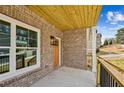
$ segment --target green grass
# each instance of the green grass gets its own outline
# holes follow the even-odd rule
[[[96,54],[99,55],[105,55],[110,54],[108,52],[100,51]]]
[[[111,62],[122,62],[123,64],[124,60],[114,60]]]
[[[123,50],[119,52],[124,52],[124,50]]]
[[[124,69],[124,60],[113,60],[109,61],[109,62],[118,67],[122,69]]]
[[[97,54],[97,56],[102,55],[114,54],[118,54],[117,53],[111,52],[99,51]]]

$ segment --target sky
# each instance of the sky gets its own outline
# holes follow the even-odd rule
[[[103,5],[101,13],[97,24],[97,28],[98,32],[102,34],[102,42],[107,38],[115,38],[115,34],[116,34],[118,29],[121,28],[123,28],[124,26],[124,5]]]

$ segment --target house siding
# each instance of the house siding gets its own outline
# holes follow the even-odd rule
[[[32,71],[16,76],[9,79],[8,80],[0,81],[0,86],[12,86],[17,87],[22,86],[20,87],[25,86],[29,86],[38,80],[54,70],[53,67],[53,46],[50,45],[50,37],[51,35],[54,36],[58,37],[62,39],[63,37],[63,33],[52,25],[48,23],[43,19],[28,9],[27,7],[23,6],[0,6],[0,13],[4,14],[18,20],[33,26],[39,28],[41,31],[41,67]],[[62,60],[61,61],[62,63]]]
[[[63,54],[63,59],[64,65],[71,67],[83,69],[85,69],[86,65],[86,33],[85,29],[81,29],[77,30],[67,31],[64,31],[63,35],[64,39],[63,45],[64,43],[63,50],[64,48],[63,52],[64,56]]]

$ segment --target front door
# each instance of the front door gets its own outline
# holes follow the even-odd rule
[[[55,46],[54,47],[54,69],[58,68],[59,66],[59,46],[57,45]]]

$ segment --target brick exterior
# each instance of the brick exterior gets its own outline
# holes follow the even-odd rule
[[[29,86],[38,80],[54,70],[53,67],[53,46],[50,45],[50,37],[51,35],[54,36],[61,38],[62,42],[61,47],[62,47],[61,52],[62,54],[61,59],[62,65],[64,65],[77,68],[85,69],[86,61],[86,31],[84,30],[66,31],[62,32],[58,29],[56,28],[52,25],[48,23],[37,15],[24,6],[0,6],[0,13],[1,13],[16,19],[33,26],[38,28],[41,29],[41,67],[32,71],[16,76],[9,79],[8,80],[0,81],[0,86],[12,86],[17,87],[21,86],[22,87]]]
[[[63,58],[64,65],[71,67],[79,68],[81,69],[85,69],[86,63],[86,31],[82,29],[82,30],[66,31],[65,30],[63,34],[64,40],[64,45],[63,50],[64,48],[63,55],[64,53]]]
[[[53,26],[49,24],[44,20],[42,19],[38,16],[29,10],[27,7],[23,6],[0,6],[0,13],[1,13],[16,19],[33,26],[38,28],[41,29],[41,53],[42,55],[41,62],[42,60],[41,64],[41,68],[39,68],[33,71],[31,71],[27,73],[25,73],[21,75],[16,76],[10,79],[4,81],[0,81],[0,86],[29,86],[36,81],[41,78],[48,74],[49,72],[53,71],[53,46],[50,45],[50,35],[60,37],[58,38],[63,38],[63,33],[59,30]]]

